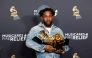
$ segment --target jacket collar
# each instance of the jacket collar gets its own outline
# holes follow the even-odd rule
[[[45,27],[43,23],[41,22],[37,25],[40,27]],[[52,22],[51,28],[56,28],[56,27]]]

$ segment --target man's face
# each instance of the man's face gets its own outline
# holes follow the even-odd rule
[[[54,17],[50,11],[46,11],[43,13],[43,17],[42,15],[41,18],[43,22],[45,25],[45,26],[50,27],[52,23],[53,19],[53,17]]]

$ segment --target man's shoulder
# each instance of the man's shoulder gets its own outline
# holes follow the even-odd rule
[[[57,26],[55,27],[57,31],[62,31],[63,32],[61,28]]]
[[[61,30],[61,28],[57,26],[55,26],[56,29]]]
[[[29,32],[38,32],[36,31],[40,30],[39,26],[35,25],[36,26],[31,27]]]

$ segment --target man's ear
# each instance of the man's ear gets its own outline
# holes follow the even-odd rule
[[[52,16],[52,20],[54,17],[55,16]]]
[[[41,17],[40,17],[42,21],[43,19],[42,15]]]

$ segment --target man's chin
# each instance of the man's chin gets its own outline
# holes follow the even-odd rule
[[[46,25],[51,25],[53,23],[46,23]]]
[[[49,23],[45,23],[44,22],[45,26],[49,27],[53,24],[51,23],[47,22]]]
[[[45,24],[45,26],[50,27],[52,25],[50,24]]]

